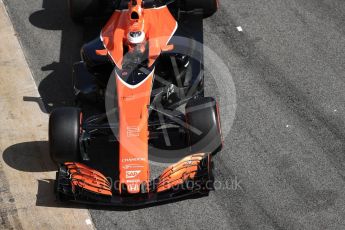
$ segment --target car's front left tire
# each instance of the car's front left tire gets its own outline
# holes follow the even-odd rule
[[[50,116],[49,121],[49,148],[51,157],[54,162],[61,164],[67,162],[74,162],[80,160],[80,144],[79,146],[80,129],[81,113],[78,108],[70,107],[63,108],[59,108],[53,111]]]

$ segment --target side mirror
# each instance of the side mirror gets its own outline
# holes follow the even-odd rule
[[[171,45],[167,45],[164,47],[162,49],[163,52],[168,52],[174,50],[174,46],[172,43]]]
[[[101,56],[107,56],[108,52],[106,49],[101,49],[103,50],[98,50],[94,51],[96,52],[96,55]]]

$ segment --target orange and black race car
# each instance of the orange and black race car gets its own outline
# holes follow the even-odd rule
[[[84,203],[119,206],[139,206],[198,196],[205,196],[213,189],[212,156],[222,149],[222,140],[218,106],[215,99],[204,96],[203,35],[203,19],[215,13],[218,8],[218,0],[126,0],[117,1],[105,0],[69,0],[69,6],[72,19],[79,23],[97,17],[106,17],[107,21],[97,38],[84,45],[81,50],[82,61],[74,64],[73,71],[73,79],[76,98],[76,107],[68,107],[56,109],[51,113],[49,123],[49,140],[51,157],[59,166],[55,186],[55,191],[59,199]],[[150,162],[155,154],[162,159],[169,159],[165,163],[178,159],[168,167],[156,179],[151,179]],[[110,143],[111,157],[96,146],[103,142],[102,146]],[[94,163],[103,158],[103,164]]]

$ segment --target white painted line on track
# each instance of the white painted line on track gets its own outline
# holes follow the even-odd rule
[[[242,30],[244,29],[240,26],[236,27],[236,29],[240,32],[244,31]]]

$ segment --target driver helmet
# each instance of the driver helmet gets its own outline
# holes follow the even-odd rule
[[[145,38],[145,32],[143,31],[129,31],[127,37],[128,42],[131,44],[140,44],[144,42]]]

